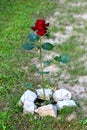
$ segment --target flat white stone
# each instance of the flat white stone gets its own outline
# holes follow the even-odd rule
[[[40,107],[34,111],[42,117],[50,115],[49,116],[57,117],[57,107],[51,104],[47,105]]]
[[[26,101],[30,101],[34,102],[36,100],[37,96],[35,93],[29,90],[28,90],[26,91],[25,91],[23,95],[22,95],[20,99],[19,104],[20,105],[24,104],[25,101],[28,100]]]
[[[52,95],[52,90],[50,89],[44,89],[45,91],[45,98],[46,100],[50,100],[50,99]],[[43,99],[44,99],[44,93],[42,87],[41,89],[37,89],[36,91],[38,98]]]
[[[25,101],[23,107],[23,113],[34,113],[34,111],[37,107],[34,103],[34,102],[26,100]]]
[[[62,100],[71,99],[71,92],[67,91],[69,90],[64,89],[60,89],[58,90],[57,90],[53,93],[53,97],[54,101],[58,102],[58,101]]]
[[[75,101],[67,99],[68,100],[58,101],[56,105],[57,105],[58,109],[60,109],[64,107],[65,106],[76,106],[76,105]]]

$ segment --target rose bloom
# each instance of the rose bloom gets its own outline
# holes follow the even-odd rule
[[[33,31],[36,31],[37,35],[42,36],[44,36],[47,32],[47,28],[49,25],[49,23],[45,23],[45,20],[39,19],[41,20],[37,20],[35,24],[35,26],[31,27]]]

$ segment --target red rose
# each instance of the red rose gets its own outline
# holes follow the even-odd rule
[[[35,32],[40,36],[44,36],[47,32],[47,28],[49,25],[49,23],[45,23],[45,20],[37,20],[35,24],[35,26],[31,27],[33,31],[37,31]]]
[[[44,36],[47,32],[47,30],[45,29],[41,29],[43,30],[38,30],[36,33],[41,36]]]

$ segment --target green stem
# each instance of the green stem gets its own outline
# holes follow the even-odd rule
[[[43,69],[42,56],[42,49],[40,47],[40,61],[41,73],[42,71],[41,76],[41,84],[43,87],[43,82],[44,78],[43,73]]]
[[[40,48],[40,61],[41,73],[41,85],[43,89],[44,99],[45,101],[45,94],[44,83],[44,79],[43,70],[43,66],[42,53],[42,48]],[[41,40],[40,38],[40,42],[41,44]]]

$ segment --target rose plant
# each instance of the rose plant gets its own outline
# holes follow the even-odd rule
[[[38,73],[41,75],[41,85],[43,89],[44,97],[45,100],[45,89],[43,84],[44,80],[44,74],[48,74],[50,72],[44,72],[43,69],[43,59],[42,54],[43,50],[48,51],[52,50],[54,47],[55,46],[48,42],[43,43],[42,40],[43,42],[44,37],[45,37],[49,38],[48,37],[49,32],[48,31],[49,23],[46,23],[46,21],[42,19],[40,19],[36,21],[35,25],[30,28],[35,32],[31,32],[28,37],[28,42],[23,44],[23,49],[28,50],[32,50],[33,48],[37,48],[39,51],[40,65],[40,69]],[[58,62],[67,63],[69,60],[69,56],[66,54],[62,54],[62,55],[54,57],[51,61],[52,62],[54,60]]]

